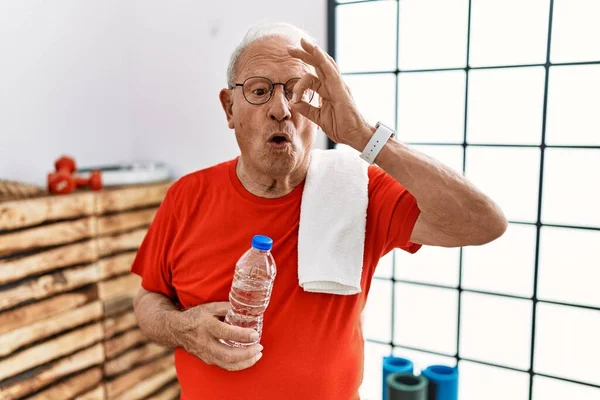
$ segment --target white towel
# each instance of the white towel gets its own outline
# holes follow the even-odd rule
[[[305,291],[345,295],[353,295],[361,292],[361,285],[368,200],[368,164],[355,154],[341,150],[313,150],[302,196],[298,244],[298,270],[299,284]]]

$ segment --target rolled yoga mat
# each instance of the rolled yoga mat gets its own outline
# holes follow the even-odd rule
[[[403,358],[392,356],[388,356],[383,358],[382,385],[382,400],[388,400],[387,379],[388,376],[393,373],[404,373],[413,374],[413,364],[410,360]]]
[[[429,381],[429,395],[428,400],[458,400],[458,367],[451,367],[440,365],[431,365],[421,372]]]
[[[393,373],[387,376],[387,384],[388,400],[428,400],[428,379],[422,375],[418,376],[415,376],[410,373]]]

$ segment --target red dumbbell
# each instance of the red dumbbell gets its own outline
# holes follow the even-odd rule
[[[92,171],[89,178],[75,177],[75,180],[77,188],[84,187],[88,187],[93,190],[98,190],[102,189],[103,185],[102,179],[100,171]]]
[[[79,187],[88,187],[94,190],[100,190],[103,186],[102,179],[100,171],[93,171],[88,179],[76,176],[73,173],[76,169],[75,161],[69,157],[63,156],[56,161],[55,164],[56,172],[48,174],[48,191],[55,194],[67,194],[72,192]]]
[[[61,194],[67,194],[76,189],[76,183],[72,175],[76,168],[75,161],[69,157],[64,156],[55,161],[55,166],[56,172],[50,173],[48,175],[48,189],[50,193]]]

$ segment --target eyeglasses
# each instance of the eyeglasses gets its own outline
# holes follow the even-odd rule
[[[286,99],[290,101],[292,100],[294,87],[301,78],[293,78],[284,83],[274,82],[264,77],[251,77],[246,79],[243,83],[235,83],[233,88],[238,87],[242,87],[244,97],[250,104],[257,105],[261,105],[267,103],[272,98],[276,85],[282,85]],[[314,96],[314,91],[311,89],[306,89],[303,94],[302,100],[310,103]]]

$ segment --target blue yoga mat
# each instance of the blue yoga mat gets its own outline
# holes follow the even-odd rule
[[[410,360],[398,357],[392,356],[388,356],[383,358],[382,385],[382,400],[388,400],[388,396],[387,379],[388,375],[395,373],[413,373],[413,364]]]
[[[451,367],[440,365],[432,365],[422,371],[422,375],[426,377],[429,381],[429,395],[428,400],[458,400],[458,367]]]

